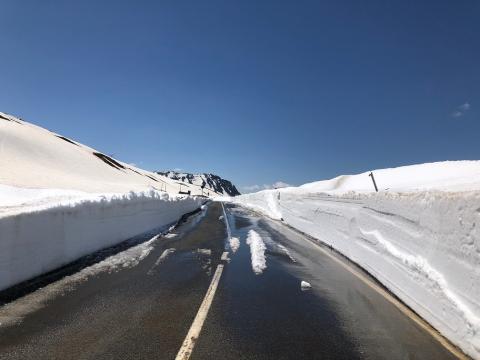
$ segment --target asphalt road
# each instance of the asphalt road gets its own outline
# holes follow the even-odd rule
[[[95,264],[76,265],[69,275],[0,307],[0,359],[174,359],[187,334],[201,304],[223,251],[229,251],[230,262],[226,263],[215,296],[190,359],[451,359],[453,355],[409,317],[321,250],[316,244],[282,225],[237,207],[226,206],[227,217],[233,236],[240,239],[240,247],[234,254],[229,247],[220,203],[213,203],[205,210],[192,216],[169,235],[145,243],[152,235],[146,236],[134,247],[112,255]],[[250,247],[246,242],[248,231],[254,229],[266,245],[266,267],[260,275],[253,272]],[[310,290],[302,291],[300,284],[303,279],[313,285]]]

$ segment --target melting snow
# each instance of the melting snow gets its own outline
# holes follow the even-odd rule
[[[231,237],[229,240],[230,247],[233,253],[234,253],[238,250],[240,246],[240,242],[239,238],[235,237]]]
[[[255,274],[261,274],[266,268],[266,262],[265,253],[266,247],[260,235],[254,230],[249,230],[246,243],[250,246],[252,268]]]

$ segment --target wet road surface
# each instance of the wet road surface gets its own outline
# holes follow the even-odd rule
[[[170,234],[136,246],[16,300],[0,308],[0,359],[174,359],[202,302],[223,251],[229,251],[230,262],[226,264],[210,309],[199,338],[190,359],[450,359],[455,357],[430,335],[379,294],[318,249],[317,245],[283,225],[231,205],[225,206],[232,237],[238,238],[241,244],[235,253],[230,249],[221,203],[211,203],[208,208],[192,216]],[[253,272],[251,247],[246,242],[250,230],[257,232],[265,246],[266,268],[260,273]],[[300,283],[303,279],[313,286],[308,290],[301,290]]]

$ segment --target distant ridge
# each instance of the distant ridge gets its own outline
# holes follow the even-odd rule
[[[224,179],[217,175],[213,174],[206,173],[196,174],[172,171],[164,171],[166,172],[157,171],[156,173],[163,176],[167,177],[171,179],[195,185],[200,186],[204,185],[206,191],[211,190],[218,194],[224,195],[235,196],[240,195],[240,193],[232,182]]]

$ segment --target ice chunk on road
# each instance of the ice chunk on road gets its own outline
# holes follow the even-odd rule
[[[260,235],[254,230],[251,230],[248,232],[247,243],[250,247],[251,256],[252,268],[255,274],[261,274],[266,268],[266,262],[265,253],[266,247]]]
[[[305,281],[301,281],[301,290],[303,291],[311,289],[311,284]]]

